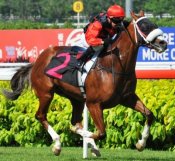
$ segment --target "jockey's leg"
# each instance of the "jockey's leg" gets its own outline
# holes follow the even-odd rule
[[[90,60],[93,55],[94,54],[99,52],[100,53],[103,49],[104,48],[103,45],[98,45],[100,46],[92,46],[88,47],[88,48],[78,60],[78,67],[81,67],[83,63],[84,64],[89,58]]]
[[[93,55],[94,51],[92,47],[91,46],[87,48],[87,49],[78,60],[78,67],[82,67],[80,66],[85,63],[88,59],[91,59],[89,58]]]

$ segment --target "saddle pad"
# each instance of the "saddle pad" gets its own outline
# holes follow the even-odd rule
[[[99,53],[94,54],[91,60],[87,61],[85,65],[83,66],[81,71],[81,75],[76,72],[78,72],[77,67],[77,60],[76,55],[72,55],[71,53],[67,52],[62,52],[64,53],[60,53],[53,57],[48,65],[45,70],[45,74],[50,77],[62,80],[63,81],[77,87],[81,87],[84,86],[84,83],[88,73],[95,62]]]
[[[64,53],[60,53],[53,57],[48,65],[45,70],[45,74],[50,77],[59,79],[72,85],[77,86],[78,86],[77,77],[77,71],[76,66],[77,62],[76,57],[71,55],[70,53],[66,52]]]

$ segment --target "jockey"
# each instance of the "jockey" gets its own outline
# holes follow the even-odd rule
[[[96,52],[100,51],[105,47],[111,43],[112,43],[112,37],[121,31],[118,30],[125,16],[125,14],[124,9],[120,6],[115,4],[109,7],[106,13],[101,13],[94,17],[93,18],[90,22],[89,25],[88,23],[84,29],[84,32],[85,40],[89,47],[87,49],[79,59],[78,62],[78,66],[80,67],[85,61],[91,57],[94,52]]]

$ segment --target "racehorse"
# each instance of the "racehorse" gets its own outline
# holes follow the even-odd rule
[[[39,100],[39,107],[36,113],[36,117],[48,132],[55,143],[53,147],[53,152],[57,155],[59,155],[61,151],[61,146],[60,137],[49,124],[46,117],[49,106],[55,93],[68,98],[72,105],[72,117],[71,121],[72,125],[72,130],[76,133],[88,138],[96,139],[104,139],[106,136],[105,125],[103,117],[103,110],[105,109],[114,107],[119,104],[133,109],[142,113],[147,119],[142,134],[141,140],[136,144],[136,148],[141,151],[146,145],[146,141],[149,135],[149,130],[154,118],[152,113],[143,103],[135,93],[137,81],[135,71],[136,62],[138,50],[140,46],[145,46],[158,52],[161,53],[167,49],[167,43],[163,38],[163,33],[157,26],[144,16],[144,12],[140,11],[138,15],[131,11],[131,20],[126,27],[123,24],[123,30],[117,39],[105,50],[99,55],[95,66],[89,72],[85,81],[85,86],[86,98],[83,97],[80,88],[64,82],[58,79],[48,77],[44,72],[51,59],[59,52],[70,49],[72,47],[64,46],[60,46],[50,47],[44,50],[37,59],[35,63],[22,67],[15,73],[11,80],[11,86],[12,92],[4,90],[4,95],[8,98],[14,100],[18,98],[27,84],[31,85],[35,93]],[[83,130],[82,119],[82,115],[85,103],[94,122],[97,132],[95,133]]]

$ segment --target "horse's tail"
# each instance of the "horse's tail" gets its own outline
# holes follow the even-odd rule
[[[12,100],[16,100],[21,94],[23,90],[23,89],[27,88],[30,84],[30,72],[33,66],[33,64],[29,64],[29,65],[21,67],[21,68],[17,70],[17,71],[12,78],[10,82],[11,86],[12,92],[5,90],[2,91],[5,97]]]

